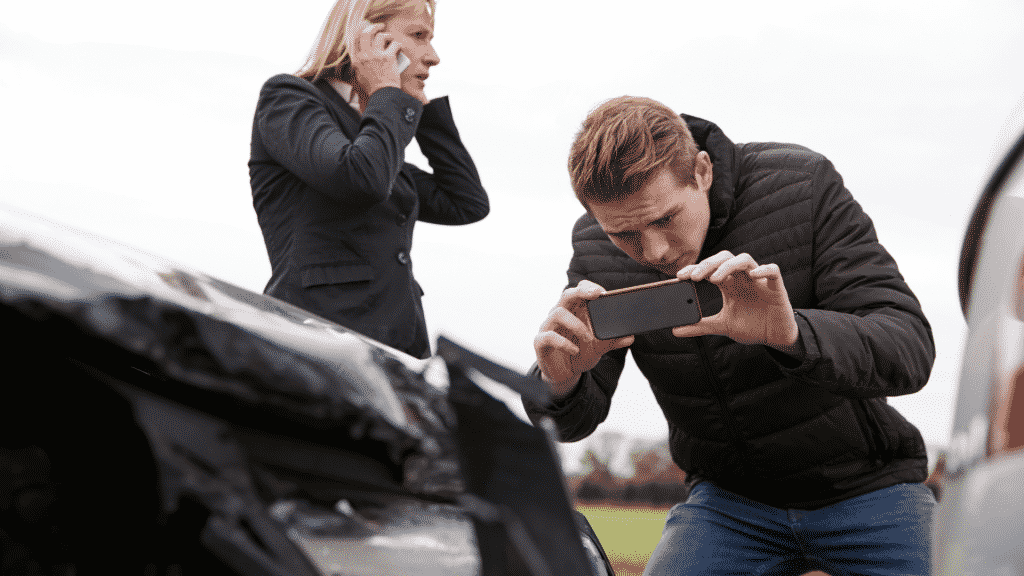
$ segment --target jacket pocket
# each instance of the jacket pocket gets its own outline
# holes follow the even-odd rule
[[[896,431],[891,429],[891,423],[886,421],[883,412],[885,405],[879,406],[880,400],[867,398],[856,398],[850,400],[857,415],[858,423],[866,438],[869,449],[869,457],[877,462],[879,461],[887,463],[893,458],[898,442]]]
[[[346,265],[312,266],[301,270],[300,279],[302,287],[307,288],[315,286],[361,282],[373,280],[375,276],[373,268],[367,264],[352,264]]]

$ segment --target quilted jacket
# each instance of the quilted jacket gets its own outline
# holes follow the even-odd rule
[[[651,386],[669,425],[669,445],[674,460],[693,483],[709,479],[725,489],[776,507],[813,509],[898,483],[924,481],[927,470],[925,447],[919,431],[886,402],[886,397],[914,393],[926,384],[935,354],[930,326],[891,256],[878,241],[871,221],[844,186],[841,176],[825,157],[799,145],[772,143],[733,144],[714,123],[683,114],[699,146],[712,156],[714,178],[709,194],[711,221],[700,259],[724,250],[750,254],[759,264],[776,263],[780,268],[795,313],[804,352],[798,359],[761,345],[744,345],[722,336],[675,338],[668,329],[638,336],[629,350]],[[586,214],[576,222],[572,238],[574,253],[567,273],[570,287],[587,278],[609,290],[670,278],[637,263],[613,245],[593,218]],[[606,416],[625,361],[626,348],[605,355],[568,398],[548,406],[526,405],[531,416],[552,415],[565,442],[587,437]]]

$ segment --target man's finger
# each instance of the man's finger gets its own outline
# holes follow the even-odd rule
[[[571,309],[580,305],[586,300],[593,300],[606,291],[601,286],[586,280],[582,280],[577,287],[565,289],[561,296],[558,305],[567,309]]]
[[[734,257],[732,253],[728,251],[722,251],[694,265],[690,272],[689,277],[684,279],[688,279],[694,281],[700,281],[705,279],[714,272],[725,262]]]
[[[538,353],[538,357],[545,356],[552,352],[559,351],[571,356],[580,353],[580,348],[570,340],[552,330],[539,332],[534,341],[535,349]]]
[[[676,275],[678,279],[685,280],[690,280],[692,272],[696,268],[697,264],[691,264],[684,267],[678,271]]]
[[[548,322],[545,323],[544,328],[551,329],[562,327],[580,339],[593,337],[592,331],[589,326],[578,317],[564,308],[560,307],[556,307],[549,315]]]
[[[717,283],[721,282],[730,275],[739,272],[748,272],[757,268],[759,264],[748,254],[744,253],[733,257],[720,264],[720,265],[707,279],[713,283]]]
[[[597,343],[594,347],[601,357],[612,350],[629,346],[634,343],[635,337],[633,336],[628,336],[611,340],[596,340]]]
[[[708,335],[713,334],[722,334],[720,325],[722,321],[721,318],[721,311],[717,314],[703,318],[698,323],[671,328],[674,336],[682,338]]]
[[[576,286],[582,298],[589,300],[595,299],[601,294],[605,292],[604,288],[597,284],[588,280],[583,280]]]
[[[771,263],[769,264],[761,265],[750,271],[748,273],[751,278],[759,279],[763,278],[774,279],[781,279],[781,271],[777,264]]]

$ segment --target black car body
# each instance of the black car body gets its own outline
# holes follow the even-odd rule
[[[255,574],[260,575],[469,574],[602,574],[608,563],[585,521],[572,511],[549,433],[524,423],[484,389],[507,386],[524,395],[543,398],[544,387],[442,338],[437,357],[417,360],[292,306],[108,240],[16,211],[0,211],[0,325],[5,333],[0,409],[0,568],[3,574]]]

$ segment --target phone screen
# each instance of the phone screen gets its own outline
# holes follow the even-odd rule
[[[409,58],[402,52],[398,52],[397,57],[397,63],[398,73],[401,74],[409,66],[411,62]]]
[[[610,293],[587,302],[587,306],[595,336],[604,340],[696,323],[701,319],[701,310],[694,284],[688,281],[666,281]]]

